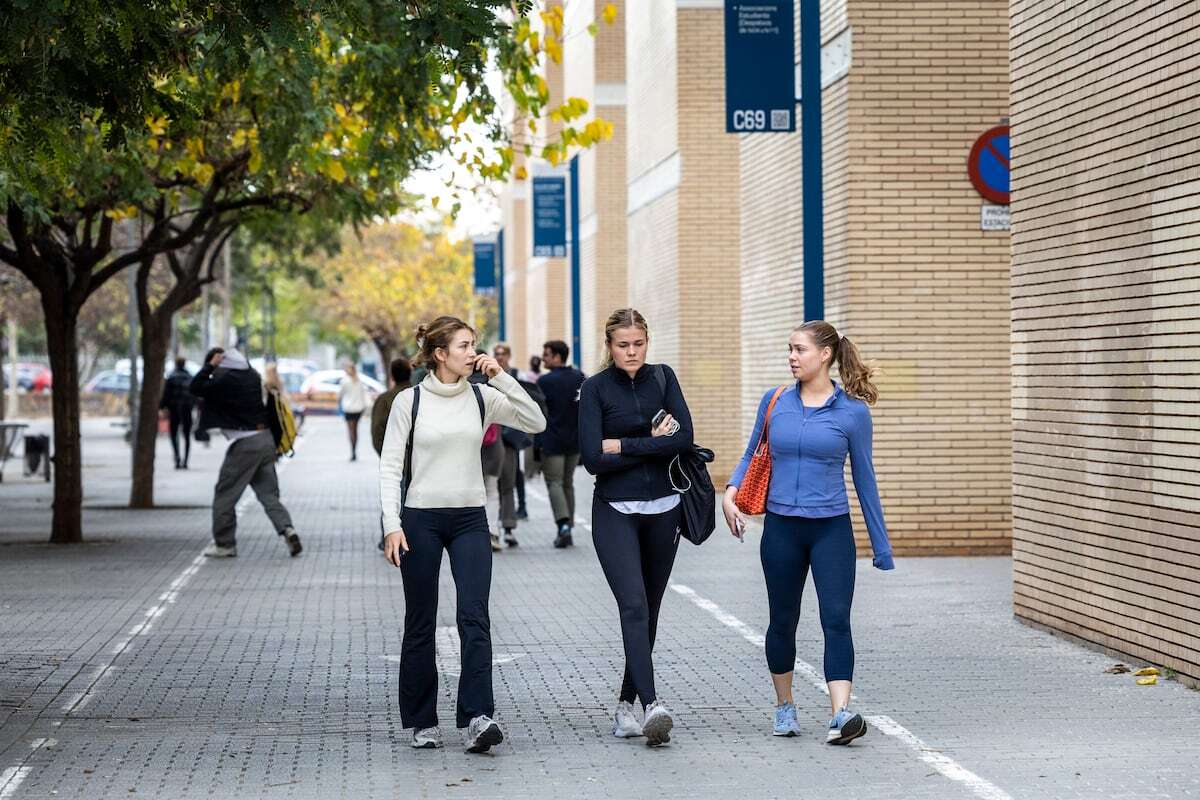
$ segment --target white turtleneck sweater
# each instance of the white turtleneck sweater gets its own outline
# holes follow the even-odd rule
[[[480,387],[485,407],[485,423],[481,426],[475,397],[466,378],[452,384],[441,383],[431,372],[420,383],[421,395],[413,443],[412,482],[407,494],[407,506],[415,508],[460,508],[483,507],[486,502],[480,452],[484,431],[489,424],[496,423],[533,434],[545,430],[546,421],[538,405],[511,375],[502,372]],[[385,532],[401,530],[401,491],[405,453],[411,422],[413,391],[410,387],[398,394],[391,409],[380,459],[380,492]]]

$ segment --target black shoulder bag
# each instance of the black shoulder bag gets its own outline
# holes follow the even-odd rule
[[[668,477],[674,490],[681,495],[681,526],[683,535],[695,545],[700,545],[709,538],[716,526],[716,499],[715,490],[706,465],[714,460],[714,452],[694,444],[692,450],[674,457],[668,466]],[[663,407],[666,408],[666,379],[662,365],[655,365],[654,373],[656,381],[664,396]]]

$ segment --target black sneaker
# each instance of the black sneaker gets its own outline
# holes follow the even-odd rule
[[[504,539],[507,547],[512,548],[518,547],[519,543],[514,533],[512,528],[504,528]]]
[[[290,557],[297,557],[302,551],[302,545],[299,536],[292,527],[288,527],[281,533],[289,549]]]
[[[522,507],[517,510],[516,515],[517,519],[522,520],[528,520],[529,516],[526,508]]]
[[[554,547],[560,549],[567,548],[573,546],[573,541],[571,529],[568,525],[564,524],[559,526],[558,533],[554,542]]]

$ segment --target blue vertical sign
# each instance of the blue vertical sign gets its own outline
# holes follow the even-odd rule
[[[730,133],[759,132],[794,132],[796,128],[795,113],[795,36],[793,0],[725,0],[726,131]]]
[[[533,187],[532,209],[533,221],[533,257],[563,257],[567,256],[566,241],[566,181],[562,175],[534,176],[532,181]]]
[[[492,242],[478,242],[474,242],[474,269],[475,277],[474,281],[475,291],[482,294],[490,294],[495,292],[497,287],[496,264],[496,244]]]

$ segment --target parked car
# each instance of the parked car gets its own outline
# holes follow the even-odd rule
[[[344,371],[340,369],[315,371],[305,379],[298,392],[292,395],[293,402],[304,407],[306,413],[336,413],[338,409],[338,391],[341,383],[347,377]],[[373,378],[360,374],[360,379],[366,388],[369,401],[373,402],[376,397],[386,391],[385,387]]]
[[[115,370],[105,370],[96,375],[84,385],[83,392],[89,393],[129,394],[131,382],[129,373]]]
[[[46,364],[33,362],[16,362],[17,377],[16,384],[19,391],[39,393],[51,391],[52,385],[52,372]],[[12,365],[6,363],[3,367],[4,379],[4,384],[7,388],[11,382]]]

